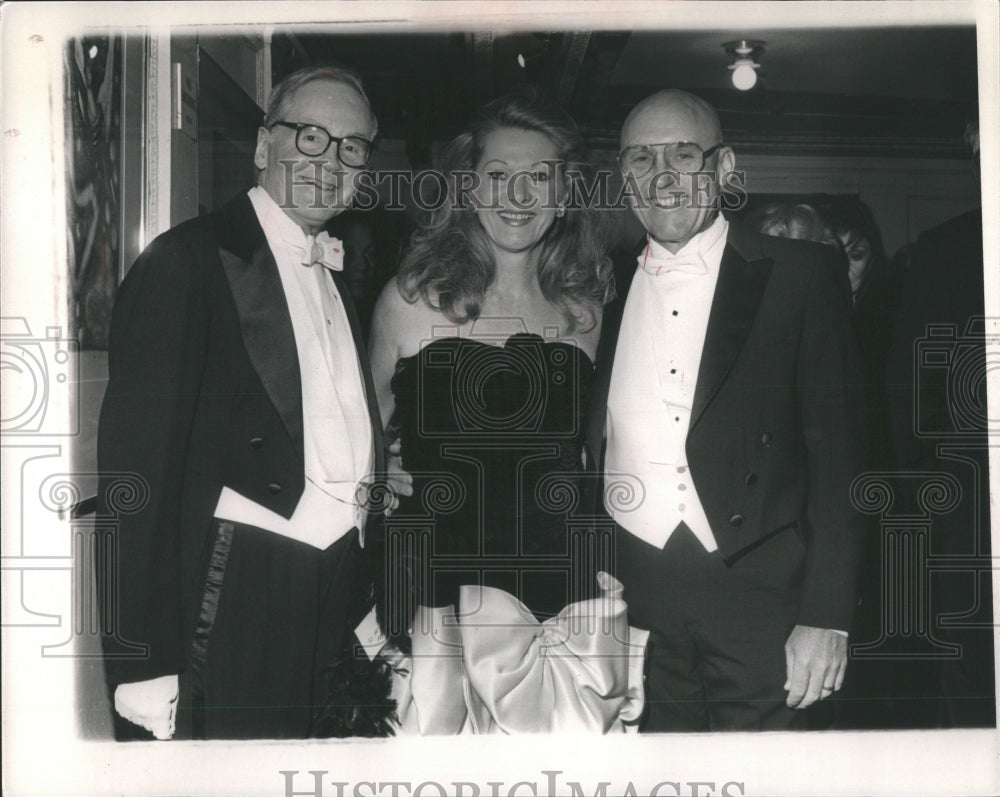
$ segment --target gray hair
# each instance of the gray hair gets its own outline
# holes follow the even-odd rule
[[[314,81],[326,80],[345,84],[355,90],[364,101],[369,111],[373,127],[373,138],[377,130],[377,119],[372,109],[370,101],[363,87],[361,79],[358,74],[348,68],[332,65],[321,65],[302,68],[288,75],[279,82],[272,90],[263,124],[267,128],[272,127],[276,122],[281,121],[296,91],[303,86]]]

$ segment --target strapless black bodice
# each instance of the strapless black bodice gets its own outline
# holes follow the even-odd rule
[[[414,476],[414,496],[403,500],[390,519],[390,526],[411,526],[417,540],[425,527],[424,542],[411,549],[425,576],[417,601],[429,606],[456,603],[458,585],[480,583],[509,591],[541,617],[556,613],[571,600],[571,553],[566,519],[578,494],[586,396],[593,376],[593,363],[579,347],[562,340],[546,340],[537,335],[516,334],[500,345],[452,337],[436,339],[415,355],[400,360],[392,381],[404,468]]]

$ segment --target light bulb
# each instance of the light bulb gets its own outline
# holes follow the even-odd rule
[[[747,64],[740,64],[733,69],[732,76],[733,85],[738,89],[742,91],[746,91],[754,87],[757,81],[757,77],[756,70],[751,66]]]

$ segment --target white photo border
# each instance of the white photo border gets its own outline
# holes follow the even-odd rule
[[[660,794],[803,795],[1000,794],[1000,737],[993,731],[671,735],[644,737],[443,738],[262,743],[188,742],[121,744],[80,739],[75,709],[72,659],[41,657],[40,648],[59,644],[66,637],[70,600],[65,523],[21,488],[25,473],[38,467],[53,474],[71,472],[68,435],[3,440],[3,568],[33,577],[4,578],[3,687],[4,792],[10,794],[313,794],[318,771],[323,795],[364,795],[396,793],[451,794],[529,794],[598,792],[648,794],[660,783]],[[10,3],[2,9],[1,84],[3,317],[24,319],[37,339],[50,328],[68,330],[63,131],[62,50],[67,39],[91,27],[179,31],[194,26],[233,27],[279,23],[347,32],[396,29],[581,28],[718,28],[721,21],[735,30],[774,27],[977,24],[978,32],[982,191],[986,261],[995,268],[986,283],[986,315],[1000,316],[1000,183],[998,167],[998,6],[994,2],[771,3],[627,2],[145,3]],[[1000,374],[992,373],[989,388],[991,417],[1000,417]],[[1000,348],[1000,325],[986,330],[994,357]],[[991,450],[991,485],[1000,471],[1000,450]],[[19,612],[30,605],[42,620],[20,623]],[[1000,616],[1000,590],[994,588],[994,617]],[[994,546],[1000,512],[993,513]],[[72,415],[72,396],[62,413]]]

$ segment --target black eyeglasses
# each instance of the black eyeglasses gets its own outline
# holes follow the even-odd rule
[[[280,125],[297,131],[295,142],[297,150],[304,155],[312,157],[322,156],[328,149],[331,143],[336,143],[336,158],[345,166],[352,168],[363,168],[371,157],[373,146],[372,142],[358,136],[335,137],[321,126],[313,124],[294,123],[286,121],[276,121],[271,126]]]
[[[676,142],[650,145],[633,145],[622,150],[618,157],[619,165],[623,172],[638,177],[644,176],[652,170],[656,161],[656,148],[662,148],[665,162],[671,170],[681,173],[690,173],[700,171],[704,166],[705,160],[723,146],[721,142],[704,151],[699,144],[691,142]]]

